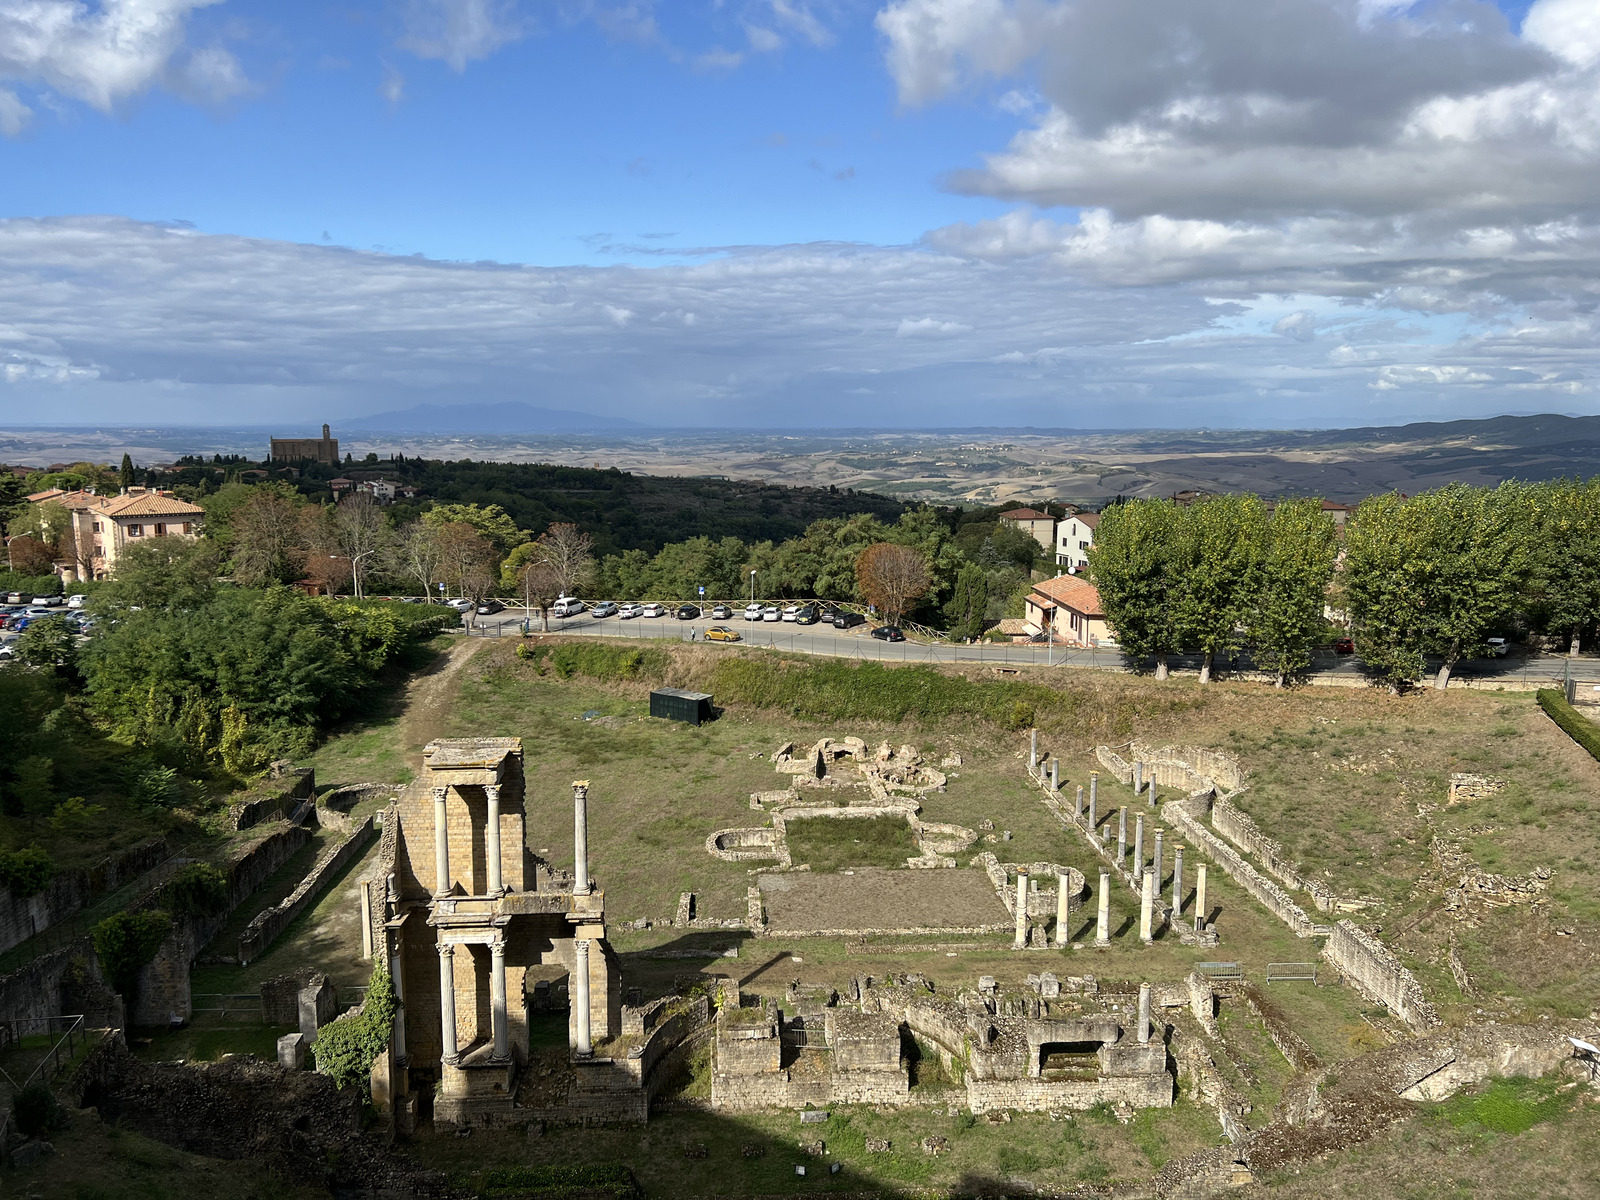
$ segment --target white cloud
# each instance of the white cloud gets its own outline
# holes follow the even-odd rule
[[[421,58],[442,60],[456,72],[464,71],[469,61],[486,58],[500,48],[523,37],[527,30],[512,0],[405,0],[402,16],[404,31],[398,45]]]
[[[1302,309],[1281,318],[1272,325],[1272,332],[1299,341],[1311,341],[1317,336],[1317,315],[1309,309]]]
[[[30,122],[34,112],[14,93],[5,89],[0,89],[0,136],[13,137],[20,136]]]
[[[405,85],[405,76],[391,64],[385,63],[377,90],[379,95],[391,105],[399,104],[404,99]]]
[[[0,220],[0,364],[10,382],[0,404],[50,403],[39,389],[72,388],[75,414],[102,421],[134,399],[156,420],[177,393],[205,397],[215,421],[236,423],[270,391],[278,407],[315,403],[345,410],[400,407],[420,399],[548,397],[657,421],[668,402],[674,423],[761,422],[791,406],[844,398],[863,385],[875,389],[875,421],[911,424],[1009,424],[1023,405],[1032,424],[1126,427],[1139,424],[1380,422],[1392,397],[1414,414],[1435,402],[1457,415],[1553,402],[1536,397],[1583,395],[1600,370],[1600,319],[1578,295],[1474,306],[1463,300],[1445,316],[1286,294],[1259,303],[1179,281],[1136,284],[1104,278],[1092,261],[1039,252],[1005,259],[930,248],[801,245],[726,252],[689,267],[552,268],[454,263],[219,235],[111,218]],[[1303,309],[1329,337],[1305,342],[1269,330]]]
[[[0,6],[0,81],[78,100],[108,114],[130,98],[156,86],[164,86],[185,97],[213,103],[239,94],[246,88],[242,72],[231,54],[220,47],[186,48],[187,20],[195,10],[208,7],[219,0],[102,0],[92,5],[86,0],[15,0]],[[0,132],[14,137],[22,128],[28,108],[8,89],[0,100]]]

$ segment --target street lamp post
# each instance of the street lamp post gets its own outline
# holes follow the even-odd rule
[[[750,603],[754,604],[754,597],[755,583],[757,572],[756,570],[750,570]]]

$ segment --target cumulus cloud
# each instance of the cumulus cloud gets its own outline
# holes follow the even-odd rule
[[[421,58],[442,60],[456,72],[464,71],[470,61],[487,57],[503,46],[524,37],[527,29],[512,0],[406,0],[402,11],[403,33],[399,40],[400,46]]]
[[[189,15],[219,0],[101,0],[93,5],[82,0],[27,0],[0,6],[0,81],[87,103],[102,112],[113,112],[123,101],[159,85],[192,99],[215,103],[245,91],[244,75],[232,55],[221,47],[190,48],[185,44]],[[0,132],[14,137],[25,126],[28,109],[14,91],[0,89]]]

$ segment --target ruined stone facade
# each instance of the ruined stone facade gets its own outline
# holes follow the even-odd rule
[[[574,785],[577,867],[572,880],[555,875],[525,847],[522,750],[519,738],[440,740],[424,748],[424,774],[389,811],[381,851],[381,896],[372,900],[373,944],[385,952],[402,1006],[390,1054],[374,1068],[374,1100],[414,1114],[417,1098],[431,1098],[434,1119],[454,1123],[506,1115],[512,1107],[517,1072],[529,1053],[528,1015],[534,995],[566,979],[570,999],[569,1042],[580,1060],[621,1030],[621,1000],[617,960],[606,940],[603,892],[587,879],[586,785]],[[566,796],[539,798],[542,803],[567,803]]]

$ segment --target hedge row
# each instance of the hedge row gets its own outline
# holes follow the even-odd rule
[[[1600,729],[1568,703],[1563,692],[1557,688],[1538,689],[1536,695],[1538,703],[1557,725],[1596,759],[1600,761]]]

